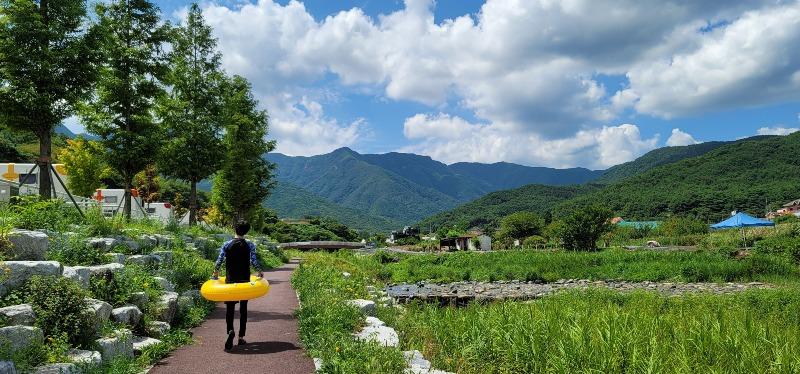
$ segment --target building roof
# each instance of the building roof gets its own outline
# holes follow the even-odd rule
[[[800,205],[800,199],[796,199],[783,205],[783,207],[790,207]]]

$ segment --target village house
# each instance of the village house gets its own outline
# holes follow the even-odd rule
[[[491,239],[488,235],[471,233],[462,236],[451,238],[444,238],[440,240],[440,250],[453,251],[467,250],[478,251],[491,251]]]

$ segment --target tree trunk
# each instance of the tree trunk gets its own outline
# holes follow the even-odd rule
[[[131,217],[132,205],[132,196],[131,192],[132,188],[132,184],[130,181],[126,181],[125,188],[124,201],[123,214],[126,220],[130,221]]]
[[[197,203],[197,182],[194,178],[190,181],[191,187],[189,201],[189,225],[193,227],[196,223]]]
[[[43,131],[39,133],[40,155],[36,162],[39,168],[39,194],[42,199],[52,199],[52,180],[50,168],[51,158],[51,153],[52,133],[49,131]]]

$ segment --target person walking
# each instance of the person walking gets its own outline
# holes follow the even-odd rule
[[[263,267],[257,257],[256,244],[244,238],[250,229],[250,225],[244,221],[239,221],[234,226],[235,238],[223,244],[215,264],[213,278],[218,279],[220,266],[225,262],[226,273],[225,284],[250,282],[251,270],[251,264],[258,272],[258,277],[263,278]],[[234,326],[235,305],[239,302],[239,336],[238,345],[248,344],[245,340],[247,321],[247,300],[225,302],[226,306],[226,318],[227,338],[224,348],[227,352],[232,349],[235,335]]]

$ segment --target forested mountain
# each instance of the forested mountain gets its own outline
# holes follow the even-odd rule
[[[439,213],[423,220],[419,224],[423,231],[434,230],[440,227],[456,226],[464,229],[474,227],[489,227],[494,225],[503,217],[509,214],[520,211],[529,211],[538,213],[544,216],[560,203],[580,195],[599,190],[603,186],[595,184],[574,185],[566,186],[556,186],[532,184],[510,190],[493,192],[475,200],[459,206],[455,209]]]
[[[723,146],[733,144],[742,141],[746,141],[766,139],[773,136],[757,136],[733,141],[713,141],[684,146],[674,146],[655,149],[636,159],[625,163],[614,166],[606,170],[595,182],[600,183],[612,183],[646,171],[659,166],[668,164],[683,160],[688,158],[700,156]]]
[[[717,220],[726,216],[733,210],[743,210],[756,214],[764,215],[767,204],[778,204],[800,197],[800,132],[786,136],[758,137],[745,139],[721,146],[700,156],[657,167],[612,184],[600,190],[577,197],[558,205],[553,214],[562,214],[576,207],[592,203],[598,203],[610,208],[623,217],[635,219],[657,218],[672,215],[693,215],[705,220]]]
[[[278,181],[288,182],[328,201],[346,207],[358,209],[371,215],[384,217],[402,224],[409,224],[436,213],[441,212],[494,191],[534,183],[565,184],[587,182],[603,174],[586,169],[565,169],[537,168],[504,163],[486,165],[471,163],[463,163],[449,166],[425,156],[401,153],[363,155],[347,148],[341,148],[328,154],[309,157],[293,157],[280,154],[271,154],[266,157],[277,165],[276,174]],[[280,203],[281,193],[273,193],[273,203]]]
[[[450,169],[462,176],[468,177],[473,183],[477,182],[485,186],[484,191],[490,192],[514,188],[530,184],[557,185],[565,185],[580,184],[591,182],[604,175],[605,171],[601,170],[595,171],[583,168],[556,169],[544,167],[529,167],[511,163],[503,162],[488,164],[462,162],[449,165]]]
[[[279,217],[285,218],[324,217],[333,218],[351,228],[358,230],[365,230],[371,232],[388,232],[396,229],[402,225],[384,217],[373,215],[357,209],[345,207],[328,201],[297,186],[287,182],[279,181],[270,195],[264,202],[265,206],[276,211]]]
[[[599,204],[609,208],[626,219],[654,219],[675,215],[691,215],[710,222],[723,218],[735,209],[763,216],[768,205],[775,206],[800,197],[800,132],[787,136],[760,136],[729,142],[718,142],[682,147],[669,147],[651,152],[632,162],[610,169],[615,172],[614,177],[599,179],[606,183],[593,183],[580,186],[550,186],[532,185],[493,193],[449,211],[437,214],[420,222],[421,227],[455,225],[465,228],[472,226],[485,226],[508,214],[519,211],[531,211],[556,217],[565,215],[577,208],[591,204]]]

